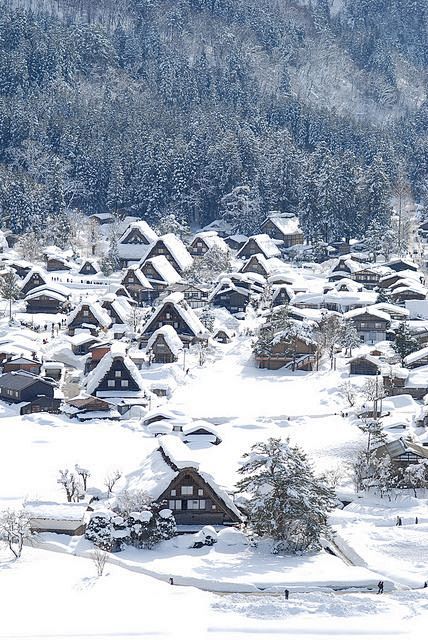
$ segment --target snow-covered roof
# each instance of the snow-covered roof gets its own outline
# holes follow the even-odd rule
[[[183,242],[178,237],[171,233],[169,233],[160,237],[158,241],[162,241],[169,252],[182,271],[190,268],[193,263],[193,258],[187,250]]]
[[[371,306],[371,308],[380,310],[392,316],[395,315],[399,315],[403,317],[409,317],[409,310],[400,306],[388,303],[380,302],[382,303],[377,303]]]
[[[140,372],[135,364],[126,353],[126,345],[122,343],[117,342],[112,344],[110,351],[104,355],[98,364],[89,374],[86,381],[86,392],[91,395],[95,392],[97,388],[103,379],[108,373],[115,359],[120,358],[139,388],[139,392],[135,391],[131,392],[133,396],[146,395],[146,389]],[[125,391],[120,391],[120,394],[125,397],[130,393]],[[105,392],[114,395],[115,391]]]
[[[100,326],[105,327],[109,327],[111,324],[111,319],[107,312],[101,307],[100,303],[96,302],[82,302],[67,316],[67,325],[69,326],[77,316],[83,307],[87,306],[89,310],[94,316],[97,320]]]
[[[213,247],[216,247],[225,252],[228,252],[229,248],[225,241],[220,237],[216,231],[211,230],[209,231],[201,231],[196,234],[193,238],[191,244],[192,246],[199,239],[203,241],[209,249]]]
[[[26,284],[30,281],[33,275],[39,275],[44,282],[48,282],[50,279],[47,273],[44,269],[37,267],[33,267],[35,268],[32,268],[21,282],[20,284],[21,288],[24,288]]]
[[[146,322],[142,330],[143,335],[149,328],[153,321],[167,304],[171,304],[194,335],[203,337],[208,335],[208,331],[184,299],[184,294],[181,292],[174,292],[165,297],[161,305],[155,309]]]
[[[231,498],[225,490],[217,484],[212,476],[201,469],[200,463],[197,459],[194,452],[182,442],[180,437],[172,435],[163,435],[158,437],[159,449],[152,452],[139,468],[126,476],[126,490],[130,492],[144,491],[156,500],[168,487],[182,469],[191,468],[195,470],[211,488],[213,491],[236,516],[241,519],[241,515]]]
[[[96,273],[101,273],[101,269],[98,260],[94,259],[87,259],[83,261],[79,267],[78,273],[82,275],[82,271],[85,266],[88,265],[92,266]]]
[[[183,442],[180,438],[174,435],[166,435],[158,437],[158,441],[160,446],[164,453],[168,458],[178,469],[191,468],[199,471],[199,462],[192,456],[192,452]]]
[[[68,503],[60,503],[48,501],[26,501],[23,506],[25,511],[33,518],[45,520],[61,520],[81,522],[88,508],[88,503],[84,502]]]
[[[406,356],[403,361],[405,365],[413,364],[413,363],[425,358],[428,357],[428,347],[424,347],[424,348],[418,350]]]
[[[366,307],[358,309],[354,309],[345,313],[343,317],[350,318],[354,318],[366,314],[368,314],[385,321],[391,321],[390,315],[386,313],[377,309],[372,306],[368,306],[370,307]]]
[[[139,221],[134,221],[129,224],[119,239],[119,244],[122,244],[129,234],[134,230],[138,230],[141,234],[147,241],[148,245],[154,243],[158,239],[158,235],[151,228],[146,221],[138,220]],[[133,245],[136,246],[143,246],[141,245]],[[132,246],[131,244],[126,246]]]
[[[136,279],[140,285],[147,289],[151,289],[153,288],[149,281],[141,270],[139,264],[135,264],[129,266],[122,281],[123,282],[127,275],[133,275]]]
[[[151,349],[156,340],[158,336],[162,336],[172,353],[173,353],[176,357],[183,348],[183,344],[176,331],[172,326],[168,325],[164,325],[155,331],[150,337],[147,344],[147,350]]]
[[[245,248],[250,241],[254,241],[260,249],[261,253],[267,258],[277,257],[281,255],[281,253],[276,243],[272,239],[269,235],[265,234],[255,234],[257,235],[250,236],[245,244],[238,253],[237,257],[240,257],[240,254],[245,254]]]
[[[70,291],[64,287],[58,284],[45,284],[32,289],[31,289],[27,295],[25,296],[24,301],[31,300],[37,298],[42,295],[55,299],[61,302],[63,302],[70,297]]]
[[[156,256],[148,259],[143,262],[144,265],[149,264],[154,268],[161,278],[160,282],[164,283],[168,285],[174,284],[180,282],[182,278],[173,266],[167,259],[166,257],[161,255],[162,256]],[[157,282],[157,280],[153,278],[149,278],[154,282]]]
[[[107,294],[104,298],[104,302],[110,302],[111,306],[114,311],[119,317],[123,324],[127,324],[129,320],[130,316],[132,312],[132,307],[127,300],[127,299],[122,296],[118,297],[114,294]]]
[[[297,216],[293,215],[287,215],[287,214],[283,216],[281,215],[274,215],[270,216],[263,222],[262,227],[267,221],[271,221],[283,235],[287,235],[302,234],[302,231],[299,225],[299,220]]]

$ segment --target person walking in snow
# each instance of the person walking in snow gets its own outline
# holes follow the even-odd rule
[[[384,590],[384,583],[383,581],[379,581],[378,585],[378,594],[383,594]]]
[[[289,590],[287,589],[286,588],[284,592],[285,600],[287,600],[288,602],[289,596]]]

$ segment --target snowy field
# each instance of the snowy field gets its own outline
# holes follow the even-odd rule
[[[0,558],[0,598],[2,603],[0,638],[7,640],[65,639],[70,640],[126,640],[138,638],[172,638],[176,640],[201,640],[205,638],[239,640],[250,637],[265,638],[334,638],[340,640],[347,638],[423,638],[428,618],[428,599],[422,591],[402,592],[382,595],[336,594],[330,592],[292,593],[289,601],[285,602],[281,594],[275,595],[212,594],[189,587],[171,586],[143,575],[108,565],[103,576],[98,578],[91,560],[28,548],[17,563],[8,562],[3,553]]]
[[[153,552],[130,549],[115,556],[121,566],[109,564],[104,577],[97,578],[90,558],[73,556],[88,553],[89,542],[69,538],[64,548],[64,536],[50,536],[50,550],[24,548],[22,559],[14,563],[2,548],[0,566],[1,638],[66,638],[93,639],[154,637],[191,638],[292,637],[323,638],[423,638],[428,618],[428,591],[420,588],[427,577],[428,502],[409,499],[403,502],[357,503],[331,515],[342,559],[323,553],[283,559],[262,548],[216,546],[190,550],[185,536],[159,545]],[[202,465],[222,486],[233,488],[240,459],[253,443],[274,436],[288,436],[307,451],[318,470],[333,471],[342,466],[338,485],[344,491],[352,492],[349,464],[367,440],[351,418],[341,416],[346,401],[336,388],[348,378],[342,357],[338,359],[338,370],[303,373],[255,369],[251,356],[251,337],[240,337],[229,345],[220,346],[214,360],[202,367],[194,366],[174,393],[169,405],[215,424],[222,444],[194,449]],[[133,471],[159,443],[138,420],[77,423],[60,416],[44,415],[16,416],[16,408],[0,404],[0,508],[20,506],[25,499],[64,500],[62,489],[56,482],[59,468],[72,468],[76,462],[92,471],[89,486],[102,488],[105,475],[118,468],[124,475]],[[373,589],[380,577],[384,577],[386,593],[378,597]],[[414,413],[412,401],[399,409],[403,418]],[[291,600],[283,602],[283,588],[290,587]],[[403,527],[394,527],[397,514],[403,518]],[[176,585],[167,584],[172,575]],[[27,615],[21,615],[23,601]],[[412,524],[418,515],[419,525]]]

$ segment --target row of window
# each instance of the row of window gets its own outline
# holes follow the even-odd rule
[[[107,382],[107,386],[110,387],[115,387],[116,385],[117,380],[115,379],[108,379]],[[127,388],[129,385],[129,381],[127,380],[120,380],[120,386],[124,388]]]
[[[0,391],[0,392],[2,395],[6,395],[11,397],[15,397],[18,398],[19,396],[19,392],[14,390],[1,388]]]
[[[362,321],[357,323],[360,330],[361,329],[367,329],[371,330],[376,329],[384,329],[385,325],[381,322],[368,322]]]
[[[181,488],[181,495],[186,496],[193,495],[194,491],[194,487],[191,485],[183,485]],[[198,489],[197,491],[197,495],[200,496],[204,496],[203,489]],[[175,496],[178,494],[177,493],[176,489],[172,489],[170,494],[172,495],[170,496]]]
[[[169,509],[177,511],[186,510],[202,510],[206,509],[206,500],[191,499],[183,501],[179,499],[177,500],[169,500],[168,505]],[[216,505],[212,505],[211,509],[216,510]]]

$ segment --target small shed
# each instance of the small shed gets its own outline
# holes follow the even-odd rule
[[[83,535],[86,528],[85,517],[88,510],[88,503],[84,502],[72,503],[63,503],[44,501],[29,501],[24,504],[24,508],[30,517],[30,526],[33,531],[39,533],[45,533],[49,532],[74,536]]]
[[[364,355],[353,358],[350,362],[350,374],[355,375],[376,375],[380,373],[381,369],[381,363],[379,359],[371,355]]]

